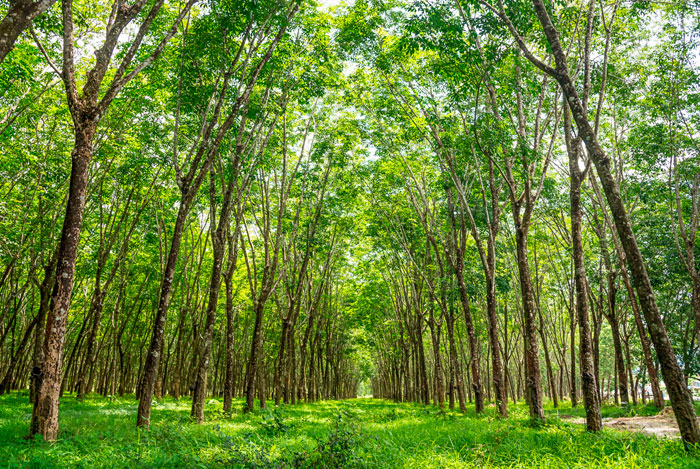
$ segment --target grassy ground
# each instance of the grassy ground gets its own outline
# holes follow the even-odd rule
[[[566,404],[558,410],[548,408],[548,424],[539,428],[529,426],[525,404],[511,405],[509,419],[496,419],[494,408],[489,408],[484,416],[476,417],[472,411],[465,416],[452,412],[437,412],[435,408],[370,399],[334,401],[283,407],[279,410],[258,412],[252,415],[242,415],[239,410],[231,416],[222,415],[220,401],[210,400],[206,408],[207,424],[197,425],[189,420],[189,399],[164,399],[154,406],[150,431],[140,431],[134,427],[137,402],[132,398],[109,399],[92,397],[81,403],[70,395],[61,400],[61,437],[56,444],[25,440],[31,411],[25,392],[0,396],[0,467],[240,467],[273,468],[300,467],[533,467],[572,468],[613,467],[618,468],[661,467],[700,468],[700,455],[687,455],[679,441],[663,440],[606,429],[596,435],[587,434],[582,427],[559,419],[556,414],[583,415],[583,408],[572,409]],[[655,413],[652,407],[637,407],[630,410],[631,414],[646,415]],[[619,408],[604,408],[604,416],[621,416]]]

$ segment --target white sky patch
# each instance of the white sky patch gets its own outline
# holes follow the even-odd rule
[[[345,3],[352,2],[352,0],[319,0],[318,3],[319,7],[318,7],[320,11],[324,12],[328,12],[330,9],[339,5],[342,3]]]

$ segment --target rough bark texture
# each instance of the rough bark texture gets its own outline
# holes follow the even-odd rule
[[[14,47],[16,40],[23,31],[29,27],[32,21],[51,6],[57,0],[42,0],[38,1],[28,0],[10,0],[9,7],[6,15],[0,22],[0,65],[7,55]]]
[[[581,383],[586,415],[586,429],[591,432],[596,432],[602,430],[602,419],[597,385],[593,360],[593,346],[590,328],[587,296],[586,273],[582,235],[582,221],[581,188],[584,176],[579,167],[579,163],[581,152],[581,142],[579,138],[571,139],[571,120],[568,106],[564,105],[565,136],[569,155],[570,189],[570,213],[571,219],[572,253],[574,265],[574,275],[576,294],[575,308],[577,321],[579,326],[579,351],[581,375]],[[571,396],[575,396],[574,390]]]
[[[53,292],[47,317],[43,350],[43,365],[37,373],[37,400],[33,410],[30,433],[43,435],[44,439],[52,441],[58,438],[58,416],[63,352],[65,337],[67,315],[70,305],[77,254],[80,237],[92,148],[92,141],[98,124],[92,120],[80,125],[76,123],[75,134],[76,139],[73,150],[69,194],[57,259],[56,286]]]

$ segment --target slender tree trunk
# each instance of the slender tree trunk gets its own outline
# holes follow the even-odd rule
[[[38,314],[38,322],[35,329],[32,366],[30,382],[30,403],[36,404],[37,393],[43,366],[43,349],[44,325],[47,312],[49,308],[49,302],[52,295],[52,289],[55,288],[55,275],[56,268],[55,263],[56,255],[52,255],[51,259],[44,269],[44,279],[39,287],[40,295],[40,302]]]
[[[440,335],[439,326],[436,325],[434,319],[431,319],[430,324],[432,344],[434,359],[434,371],[435,403],[440,409],[444,409],[444,375],[442,366],[442,362],[440,350]]]
[[[539,331],[544,351],[548,385],[550,396],[553,402],[553,407],[558,408],[558,397],[556,388],[555,377],[554,375],[548,347],[544,331],[544,326],[541,311],[538,309],[540,324]]]
[[[196,372],[192,403],[191,416],[200,424],[204,422],[204,406],[207,390],[207,385],[213,339],[214,326],[216,321],[216,313],[221,284],[221,278],[226,241],[222,225],[212,235],[213,265],[209,285],[209,293],[202,345]],[[229,223],[227,218],[224,223]]]
[[[570,111],[565,104],[564,115],[565,135],[569,156],[570,188],[570,204],[572,251],[574,266],[574,277],[576,293],[576,299],[575,303],[576,317],[579,327],[579,354],[581,374],[581,384],[586,415],[586,429],[590,432],[599,432],[602,428],[602,420],[598,388],[596,378],[593,355],[593,345],[589,323],[588,300],[588,293],[582,234],[581,186],[585,175],[579,170],[579,161],[581,153],[581,141],[577,138],[572,140]],[[572,395],[572,405],[576,394],[574,389]],[[574,344],[572,338],[572,355]],[[574,361],[572,356],[572,370]]]
[[[224,397],[223,410],[228,413],[231,412],[232,402],[234,390],[234,358],[235,351],[234,347],[235,339],[235,330],[234,325],[235,315],[233,301],[233,275],[235,268],[231,263],[231,259],[229,259],[229,264],[225,275],[226,293],[226,339],[225,364],[226,368],[224,384]],[[236,242],[236,235],[233,239],[229,239],[229,244]],[[229,256],[232,256],[233,249],[229,247]]]
[[[459,363],[457,357],[457,352],[455,344],[454,331],[454,323],[455,319],[452,313],[447,317],[448,340],[449,344],[451,366],[453,371],[454,380],[456,385],[459,405],[461,413],[466,413],[465,395],[461,371],[460,372]],[[453,392],[451,387],[451,401],[452,409],[454,406],[454,399]],[[451,385],[453,387],[452,379],[451,381]]]
[[[570,360],[571,364],[570,377],[570,391],[571,407],[577,407],[577,394],[576,353],[575,337],[576,323],[576,318],[573,311],[571,311],[570,318]]]
[[[606,316],[611,327],[614,349],[614,353],[616,369],[616,381],[618,385],[618,392],[622,407],[627,407],[629,403],[628,386],[621,338],[620,333],[620,328],[616,310],[616,290],[615,281],[616,273],[608,273],[608,292],[609,310]]]
[[[103,292],[100,286],[101,273],[99,270],[95,280],[96,285],[90,308],[91,313],[88,313],[88,317],[92,317],[92,323],[87,342],[87,349],[84,363],[80,369],[77,387],[77,399],[82,400],[89,391],[87,388],[87,381],[86,376],[92,368],[95,360],[96,350],[95,351],[97,336],[102,316],[103,304]]]
[[[254,408],[254,404],[256,388],[256,380],[259,358],[262,347],[262,325],[264,302],[258,297],[254,310],[255,318],[255,322],[251,347],[250,357],[248,363],[246,385],[245,396],[246,394],[246,412],[251,412]]]
[[[470,350],[470,365],[472,377],[472,389],[474,393],[475,413],[481,413],[484,409],[484,402],[479,368],[478,353],[479,349],[476,337],[465,283],[461,266],[457,266],[456,271],[462,305],[463,307]]]
[[[39,322],[40,318],[39,312],[33,320],[29,323],[15,352],[13,353],[3,379],[0,383],[0,395],[10,391],[12,383],[15,381],[15,370],[19,363],[20,359],[24,357],[24,350],[34,329]]]
[[[427,406],[430,402],[429,388],[428,383],[426,360],[422,331],[422,319],[419,315],[416,326],[417,328],[417,338],[419,361],[420,388],[423,404]]]
[[[524,356],[526,375],[526,393],[529,405],[531,418],[544,422],[545,418],[543,407],[543,402],[539,356],[539,349],[537,339],[537,330],[535,316],[534,296],[527,256],[527,226],[520,224],[516,228],[516,249],[522,299],[524,323],[523,335],[525,340]]]
[[[499,409],[500,415],[504,418],[508,417],[507,402],[507,392],[504,383],[503,375],[504,376],[500,353],[500,343],[498,335],[498,328],[495,280],[495,245],[494,234],[489,237],[487,244],[486,294],[487,313],[489,329],[489,339],[492,352],[491,356],[492,360],[492,379],[495,392],[496,404]]]
[[[171,244],[161,285],[159,302],[153,326],[151,340],[141,380],[139,398],[140,398],[137,417],[137,426],[147,428],[150,424],[150,416],[153,397],[156,387],[156,383],[163,346],[166,318],[172,292],[175,269],[180,248],[181,241],[190,207],[190,195],[185,191],[182,198],[172,236]]]

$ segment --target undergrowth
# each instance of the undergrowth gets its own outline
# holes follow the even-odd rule
[[[190,400],[185,398],[177,401],[168,397],[153,407],[151,428],[146,431],[135,429],[137,403],[132,396],[105,398],[90,396],[82,402],[67,394],[61,402],[61,428],[59,441],[53,444],[26,439],[31,411],[26,392],[0,396],[0,467],[226,467],[270,469],[275,468],[319,468],[540,467],[573,468],[606,467],[622,468],[655,467],[700,468],[700,455],[685,453],[679,440],[664,440],[606,429],[594,436],[562,416],[583,416],[583,407],[572,408],[566,402],[558,409],[547,406],[547,424],[538,427],[530,425],[526,406],[521,403],[509,406],[510,417],[500,419],[492,405],[479,417],[470,408],[466,415],[417,404],[402,404],[370,399],[322,402],[257,410],[250,414],[223,414],[219,400],[209,400],[205,408],[207,423],[198,426],[189,418]],[[633,406],[627,409],[604,407],[603,417],[652,415],[657,411],[653,406]]]

